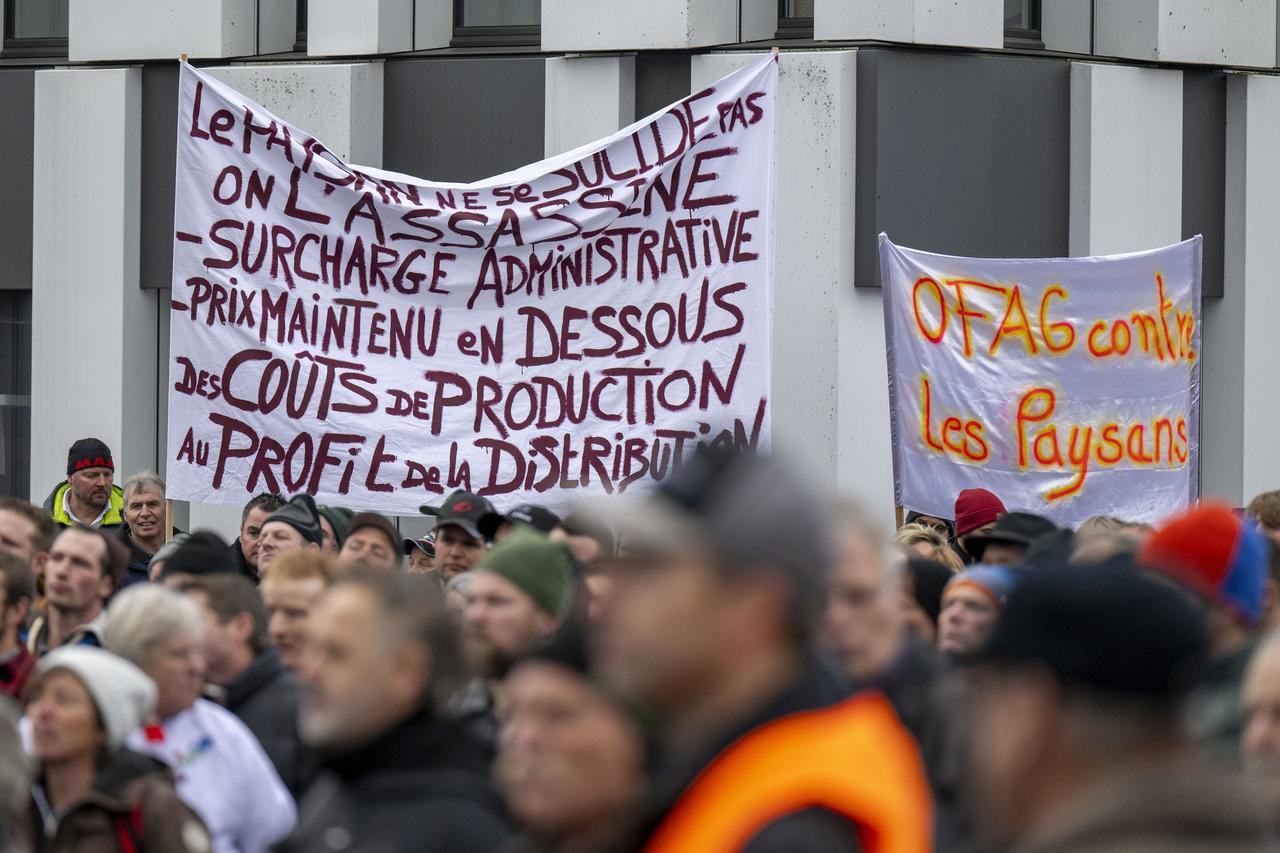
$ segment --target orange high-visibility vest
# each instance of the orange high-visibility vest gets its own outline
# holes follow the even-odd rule
[[[887,700],[878,693],[865,693],[828,708],[786,716],[753,730],[723,751],[686,790],[648,841],[645,853],[730,853],[741,849],[766,826],[789,814],[817,807],[839,814],[854,822],[865,853],[928,853],[932,848],[932,798],[917,746]]]

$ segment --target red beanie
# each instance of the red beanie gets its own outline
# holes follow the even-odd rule
[[[994,522],[1007,511],[1000,499],[993,493],[984,489],[965,489],[960,492],[955,501],[955,527],[957,537],[961,537],[987,524]]]
[[[1241,537],[1242,522],[1226,503],[1205,502],[1169,520],[1148,538],[1138,555],[1138,562],[1162,573],[1211,601],[1216,601],[1233,563],[1237,544]]]

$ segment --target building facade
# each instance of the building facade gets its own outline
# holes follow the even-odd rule
[[[1135,251],[1204,234],[1203,382],[1201,416],[1202,491],[1240,504],[1258,491],[1280,486],[1280,452],[1271,443],[1280,411],[1267,371],[1280,361],[1280,238],[1280,91],[1275,0],[781,0],[145,0],[2,0],[4,32],[0,55],[0,481],[0,491],[42,499],[63,473],[67,446],[93,433],[114,447],[120,473],[166,468],[165,421],[178,55],[184,54],[357,163],[438,180],[466,181],[502,172],[606,135],[777,47],[780,51],[773,418],[777,444],[888,520],[894,512],[888,402],[876,235],[930,251],[977,256],[1061,256]],[[239,513],[207,505],[179,509],[179,524],[234,529]]]

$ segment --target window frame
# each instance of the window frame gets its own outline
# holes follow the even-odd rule
[[[466,0],[453,0],[453,31],[450,47],[541,47],[541,25],[528,25],[464,26]]]
[[[68,57],[69,45],[69,37],[37,37],[21,38],[10,35],[14,31],[17,8],[15,0],[6,0],[3,4],[4,13],[0,23],[4,37],[0,42],[0,56],[7,58],[35,58],[64,59]]]
[[[778,26],[775,35],[776,39],[814,39],[814,17],[791,16],[787,14],[788,0],[778,0]]]
[[[293,48],[294,52],[301,53],[307,53],[307,22],[309,18],[308,11],[308,0],[296,0],[295,13],[295,42]]]
[[[7,371],[11,369],[15,372],[15,386],[0,394],[0,416],[13,415],[16,419],[16,428],[11,436],[8,431],[7,416],[0,424],[0,480],[12,494],[21,495],[26,493],[28,487],[23,483],[30,477],[31,423],[31,379],[32,291],[24,288],[6,288],[0,291],[0,301],[4,302],[0,314],[12,327],[10,331],[16,338],[15,343],[26,342],[25,357],[23,352],[15,353],[16,357],[6,369],[3,384],[8,385]],[[17,374],[20,367],[26,367],[25,375]],[[5,358],[9,357],[6,340]],[[18,329],[25,325],[25,333]],[[9,462],[16,463],[11,469]],[[13,320],[8,316],[12,310]]]
[[[1023,27],[1005,27],[1004,32],[1004,42],[1006,47],[1011,47],[1041,49],[1045,47],[1042,36],[1042,24],[1043,0],[1028,0],[1028,7],[1029,26]]]

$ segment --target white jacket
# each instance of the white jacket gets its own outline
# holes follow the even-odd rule
[[[235,715],[214,703],[199,698],[193,707],[164,721],[163,726],[151,726],[131,732],[126,743],[130,749],[156,757],[173,768],[179,795],[204,821],[212,838],[215,853],[263,853],[292,830],[296,822],[295,804],[257,740]]]

